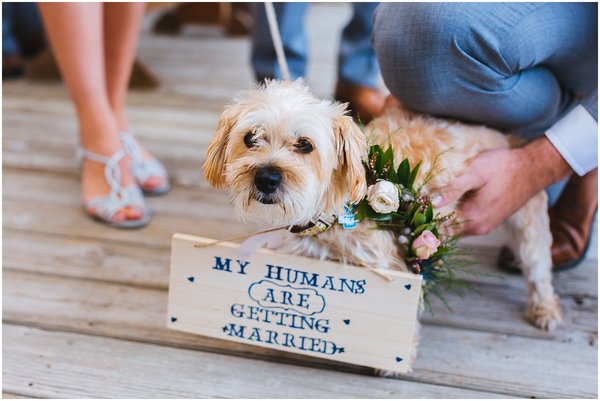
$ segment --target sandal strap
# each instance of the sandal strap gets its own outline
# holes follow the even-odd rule
[[[133,135],[128,132],[124,132],[120,134],[120,138],[123,144],[123,148],[128,156],[131,158],[133,166],[143,163],[142,159],[141,150],[134,138]]]
[[[113,155],[107,157],[90,151],[80,147],[78,150],[80,158],[83,159],[83,158],[100,163],[105,165],[104,172],[105,178],[111,190],[110,196],[116,197],[122,195],[123,189],[120,184],[121,180],[121,171],[118,162],[126,155],[124,150],[122,149],[117,150]]]
[[[131,133],[127,132],[121,133],[121,138],[123,145],[125,151],[132,161],[131,169],[137,181],[141,183],[145,182],[148,179],[153,176],[157,176],[165,178],[168,176],[165,168],[159,160],[155,158],[145,161],[143,160],[141,150],[138,144]]]
[[[124,207],[131,206],[140,207],[143,211],[144,215],[150,216],[150,211],[145,200],[141,189],[135,184],[125,187],[121,186],[121,170],[119,164],[120,160],[126,156],[125,149],[120,149],[110,156],[106,156],[95,153],[78,146],[77,155],[79,160],[88,159],[105,165],[104,172],[105,179],[110,189],[109,195],[99,196],[91,199],[86,202],[86,208],[93,210],[93,214],[107,222],[111,222],[117,212]]]
[[[86,209],[92,209],[95,215],[107,221],[111,221],[117,212],[127,206],[132,206],[140,208],[145,216],[150,216],[151,212],[144,199],[143,194],[139,187],[135,184],[128,187],[122,188],[120,196],[114,196],[111,192],[111,194],[90,199],[86,203]]]
[[[149,159],[151,160],[144,161],[140,164],[136,165],[132,165],[132,171],[137,180],[142,183],[154,176],[164,177],[168,176],[166,170],[160,161],[156,159]]]

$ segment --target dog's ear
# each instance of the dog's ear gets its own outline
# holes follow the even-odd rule
[[[349,201],[352,203],[357,203],[361,201],[365,195],[367,189],[364,167],[362,161],[363,157],[366,156],[366,143],[365,136],[361,129],[349,116],[344,115],[339,117],[335,120],[334,133],[336,142],[338,159],[338,181],[336,184],[348,189],[349,195]]]
[[[214,187],[219,188],[225,186],[225,171],[226,157],[225,152],[229,139],[230,132],[236,121],[238,116],[231,108],[227,108],[222,114],[219,121],[216,133],[208,146],[206,160],[203,166],[205,179]]]

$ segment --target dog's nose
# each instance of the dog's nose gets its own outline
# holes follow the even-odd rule
[[[266,194],[269,194],[273,192],[280,186],[282,179],[282,175],[280,170],[276,168],[272,167],[262,167],[256,172],[254,182],[257,189]]]

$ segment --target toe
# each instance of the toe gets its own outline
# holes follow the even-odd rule
[[[125,217],[129,220],[138,220],[142,218],[144,214],[144,212],[140,207],[134,206],[129,206],[123,209],[125,212]]]
[[[117,222],[121,222],[125,220],[127,216],[126,213],[125,209],[120,209],[115,214],[114,213],[113,220]]]
[[[147,190],[152,190],[157,189],[163,186],[165,182],[165,179],[161,177],[157,176],[150,176],[142,185],[143,189],[149,191]]]

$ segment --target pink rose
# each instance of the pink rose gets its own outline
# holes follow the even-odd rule
[[[437,251],[437,249],[441,242],[432,232],[428,230],[424,230],[419,237],[418,237],[413,241],[412,246],[414,252],[417,257],[422,260],[426,260]]]

